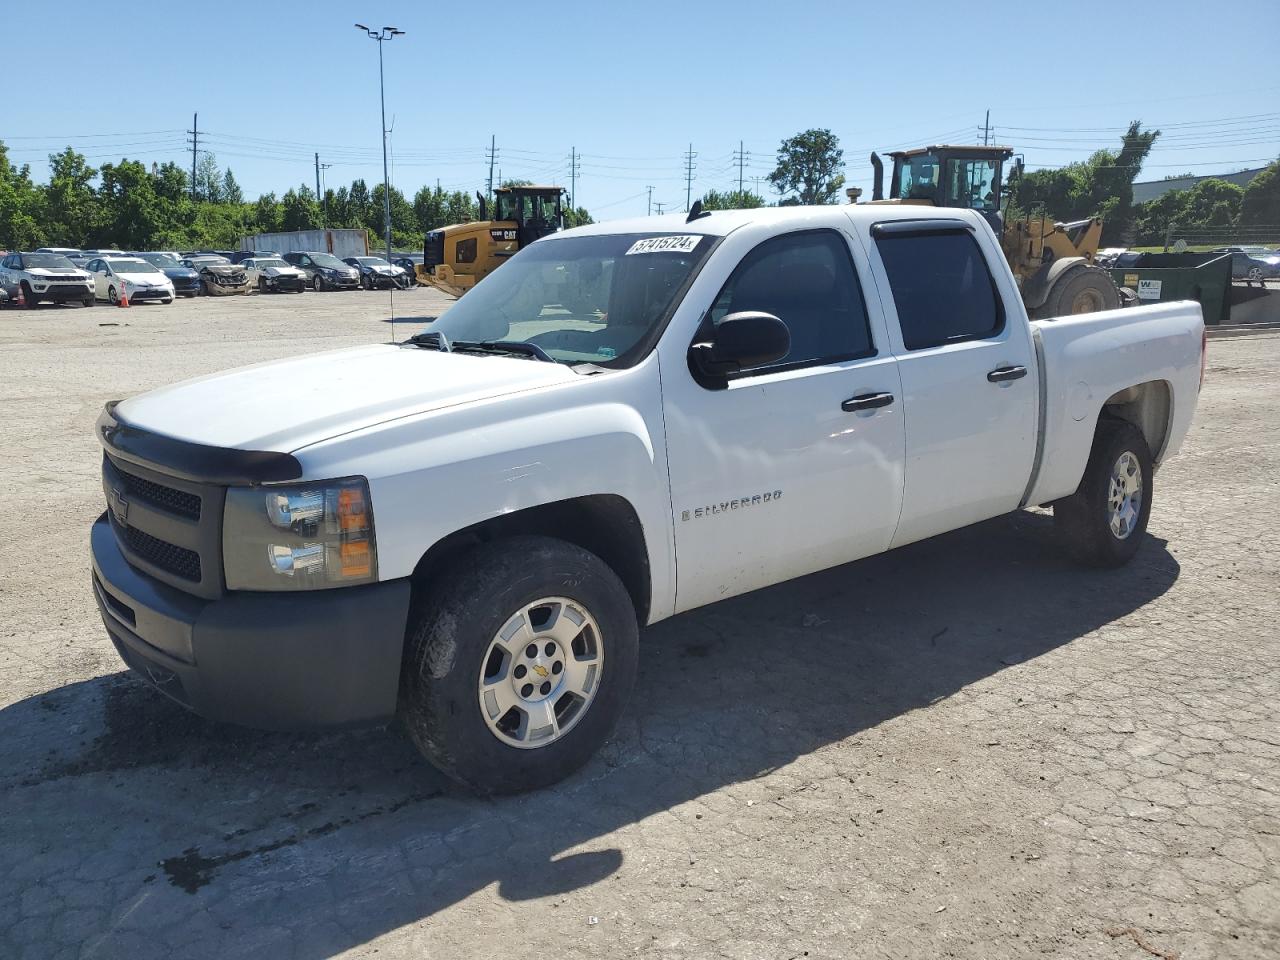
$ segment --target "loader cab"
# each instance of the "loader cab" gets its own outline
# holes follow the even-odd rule
[[[495,221],[515,222],[518,243],[520,248],[542,237],[563,229],[564,215],[562,203],[563,188],[554,186],[514,186],[495,189]]]
[[[889,198],[900,202],[928,204],[937,206],[978,210],[995,225],[999,222],[1004,162],[1014,155],[1011,148],[1000,146],[952,146],[941,145],[889,153],[894,163]]]

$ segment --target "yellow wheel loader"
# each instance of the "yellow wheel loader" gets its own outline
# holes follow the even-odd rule
[[[1013,156],[1013,149],[1003,146],[936,145],[887,154],[894,164],[887,199],[884,195],[884,165],[875,152],[870,157],[874,172],[872,203],[895,203],[973,209],[982,213],[999,236],[1004,253],[1017,279],[1029,316],[1045,318],[1121,307],[1122,295],[1107,271],[1093,264],[1101,242],[1102,220],[1095,218],[1069,223],[1057,223],[1046,217],[1025,217],[1009,220],[1002,214],[1003,164]],[[1022,164],[1020,159],[1011,172],[1011,188],[1021,175]]]
[[[428,232],[425,237],[423,262],[415,271],[418,281],[459,297],[527,244],[563,228],[563,188],[556,186],[525,186],[500,187],[495,190],[495,218],[489,219],[486,201],[479,193],[480,221],[451,225]]]

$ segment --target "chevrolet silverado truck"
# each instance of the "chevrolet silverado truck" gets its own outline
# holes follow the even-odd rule
[[[282,360],[197,379],[108,404],[97,425],[107,509],[91,528],[92,586],[108,634],[127,666],[162,693],[207,718],[279,730],[399,722],[429,761],[481,793],[510,792],[554,783],[584,763],[613,729],[636,675],[640,627],[694,608],[1024,508],[1051,505],[1066,548],[1081,561],[1106,568],[1126,563],[1143,545],[1157,466],[1179,450],[1197,404],[1206,347],[1199,305],[1187,301],[1029,322],[996,236],[978,213],[846,204],[654,217],[571,229],[536,241],[410,339]]]

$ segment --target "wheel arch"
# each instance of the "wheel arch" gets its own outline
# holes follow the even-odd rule
[[[417,562],[411,577],[414,594],[427,589],[450,563],[477,545],[519,535],[542,535],[570,542],[598,556],[619,577],[630,596],[640,625],[647,622],[652,602],[652,581],[648,547],[638,512],[626,498],[612,493],[577,497],[536,505],[487,519],[448,534],[432,545]]]
[[[1173,412],[1172,389],[1166,380],[1155,380],[1125,388],[1114,393],[1104,403],[1098,419],[1105,417],[1130,422],[1141,431],[1151,453],[1153,462],[1159,465],[1170,433]]]
[[[1026,309],[1030,312],[1044,305],[1047,301],[1056,284],[1071,270],[1081,265],[1088,265],[1089,261],[1083,257],[1062,257],[1040,267],[1023,282],[1022,295]]]

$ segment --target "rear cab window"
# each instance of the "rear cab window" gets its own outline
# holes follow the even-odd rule
[[[909,221],[899,221],[874,226],[873,234],[895,304],[904,345],[908,351],[927,349],[952,343],[993,338],[1001,333],[1006,325],[1003,304],[990,269],[974,235],[962,224],[957,226],[940,223],[935,226]]]

